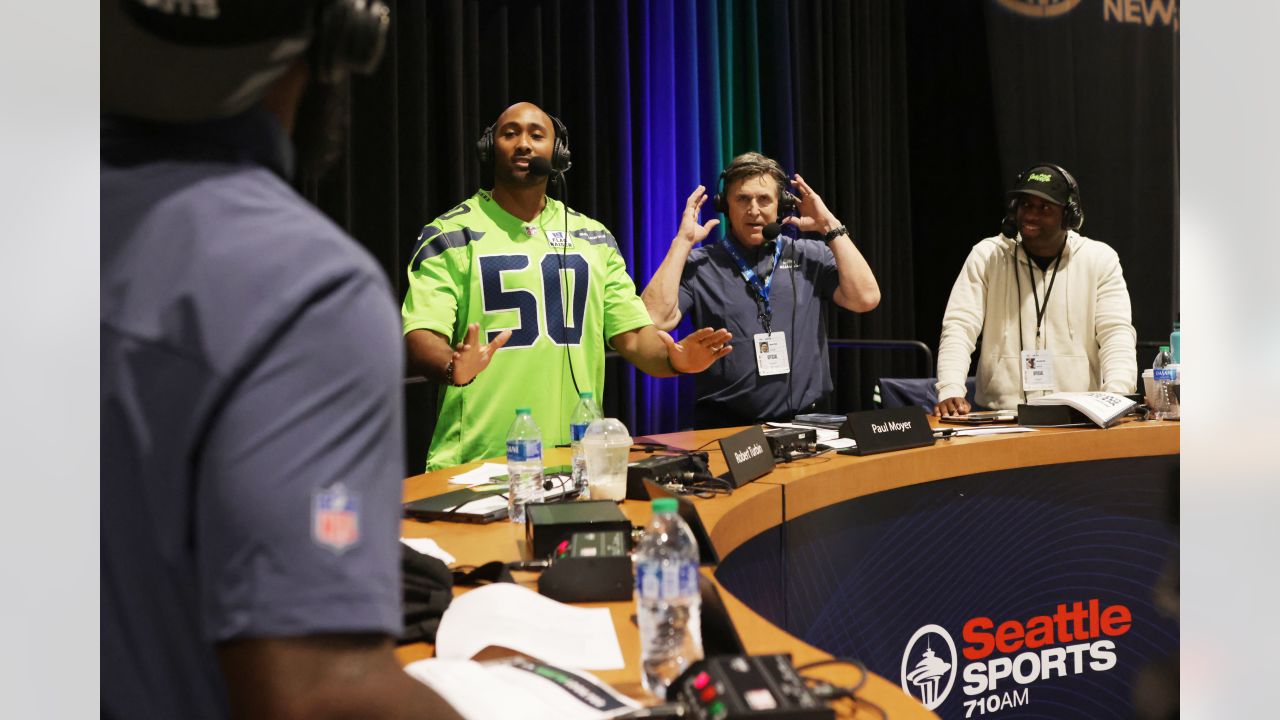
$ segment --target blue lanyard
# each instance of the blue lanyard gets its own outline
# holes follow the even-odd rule
[[[722,236],[721,244],[729,255],[736,263],[742,276],[754,290],[763,305],[763,312],[760,317],[766,331],[770,331],[772,311],[770,300],[770,294],[772,282],[782,251],[781,237],[775,244],[775,249],[772,266],[768,277],[762,281],[753,267],[749,266],[732,242],[727,236]]]

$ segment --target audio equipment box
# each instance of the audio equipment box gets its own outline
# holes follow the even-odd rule
[[[574,533],[620,531],[630,537],[631,523],[612,500],[530,503],[526,507],[526,544],[533,559],[549,557],[562,541],[570,540]]]
[[[711,656],[692,665],[668,689],[667,700],[681,703],[686,709],[685,716],[706,720],[737,720],[747,718],[768,718],[772,720],[834,720],[834,711],[811,691],[794,667],[789,654],[751,656],[743,655]]]
[[[817,430],[812,428],[765,428],[765,436],[775,460],[786,461],[790,459],[792,453],[812,453],[817,440]]]
[[[709,474],[707,468],[708,456],[707,452],[694,452],[689,454],[671,455],[655,455],[628,465],[626,500],[649,500],[650,496],[644,485],[644,480],[650,480],[662,486],[672,482],[684,484],[698,476]]]
[[[628,551],[630,533],[615,530],[600,532],[578,532],[558,547],[551,560],[551,564],[538,577],[538,593],[561,602],[630,601],[633,595],[632,561]]]

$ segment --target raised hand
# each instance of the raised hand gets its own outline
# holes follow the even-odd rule
[[[453,366],[452,382],[457,385],[465,385],[475,378],[480,372],[487,368],[497,350],[504,346],[512,334],[512,330],[505,330],[488,343],[478,343],[479,325],[472,322],[468,327],[464,341],[456,346],[452,356]]]
[[[788,216],[781,222],[793,225],[803,232],[815,232],[825,234],[841,224],[830,211],[821,198],[804,180],[797,172],[791,182],[798,200],[797,209],[798,216]]]
[[[659,331],[659,335],[667,347],[669,361],[673,369],[684,374],[697,373],[706,369],[716,360],[730,353],[733,348],[728,344],[733,335],[725,329],[715,330],[708,328],[702,328],[685,337],[678,344],[667,332]]]
[[[699,223],[701,207],[707,198],[704,185],[699,185],[687,199],[686,205],[676,237],[676,241],[686,242],[690,247],[705,239],[708,235],[720,222],[718,218],[714,218],[702,224]]]

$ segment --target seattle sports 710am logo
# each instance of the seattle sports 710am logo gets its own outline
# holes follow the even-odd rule
[[[948,629],[934,624],[923,626],[912,635],[904,650],[901,668],[901,687],[931,710],[939,708],[950,696],[959,676],[966,718],[987,715],[1031,704],[1031,686],[1035,683],[1092,672],[1106,672],[1117,666],[1115,638],[1126,634],[1132,628],[1132,612],[1122,603],[1103,607],[1097,598],[1058,604],[1052,614],[1035,615],[1024,621],[1018,618],[999,620],[984,616],[974,617],[964,623],[961,634],[964,644],[958,649]]]

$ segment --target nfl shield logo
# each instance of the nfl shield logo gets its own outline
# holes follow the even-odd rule
[[[338,482],[328,488],[318,490],[313,499],[313,515],[312,530],[313,538],[316,543],[337,553],[341,553],[358,542],[360,533],[358,507],[358,497],[348,492],[343,483]]]

